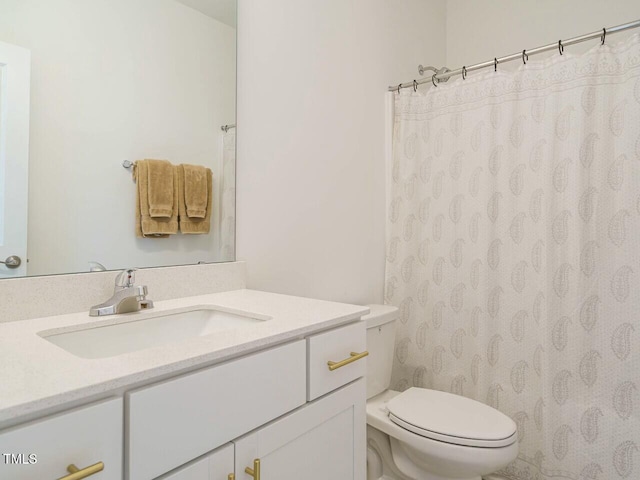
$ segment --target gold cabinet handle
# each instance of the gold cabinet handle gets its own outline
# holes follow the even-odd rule
[[[327,364],[330,371],[333,371],[344,366],[354,362],[363,358],[369,355],[369,351],[365,351],[360,353],[355,352],[351,352],[349,358],[343,360],[338,362],[328,361]]]
[[[74,464],[70,464],[67,468],[69,475],[60,478],[57,480],[80,480],[88,477],[103,470],[104,468],[104,462],[99,462],[95,464],[82,469],[78,469]]]
[[[260,480],[260,460],[258,459],[254,459],[253,465],[253,469],[249,467],[245,467],[245,473],[253,477],[254,480]]]
[[[228,476],[228,480],[235,480],[235,475],[234,473],[230,473]]]

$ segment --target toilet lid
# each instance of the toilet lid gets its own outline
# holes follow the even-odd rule
[[[400,426],[419,435],[436,440],[459,445],[478,447],[501,447],[510,445],[516,441],[516,426],[513,420],[490,406],[465,397],[444,392],[413,387],[390,400],[387,404],[390,420]]]

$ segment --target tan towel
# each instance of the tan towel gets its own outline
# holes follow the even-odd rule
[[[171,217],[155,218],[151,217],[149,210],[149,185],[148,160],[136,161],[133,173],[137,186],[136,191],[136,219],[135,232],[137,237],[148,237],[165,238],[172,234],[177,234],[178,230],[178,179],[173,170],[171,172],[173,196]]]
[[[207,167],[183,164],[184,174],[184,200],[186,209],[186,213],[189,218],[205,218],[207,213],[208,191],[208,184],[207,180],[208,176]]]
[[[147,164],[148,180],[148,193],[149,215],[153,218],[169,218],[173,215],[174,197],[174,170],[173,166],[169,161],[163,160],[153,160],[149,159],[143,161]]]
[[[184,165],[180,165],[175,169],[178,173],[179,207],[179,221],[180,231],[184,234],[208,234],[210,231],[210,221],[212,209],[212,173],[210,169],[206,168],[207,193],[206,213],[204,218],[193,218],[188,216],[185,200],[185,172]]]

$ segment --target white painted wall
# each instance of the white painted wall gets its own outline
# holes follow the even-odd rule
[[[417,78],[417,65],[422,62],[444,63],[445,0],[238,0],[238,153],[237,246],[238,258],[247,261],[249,288],[356,303],[381,302],[383,297],[385,219],[384,196],[384,157],[385,93],[388,85]]]
[[[564,39],[640,19],[640,3],[636,0],[618,0],[612,1],[590,0],[538,0],[534,1],[504,0],[447,0],[446,29],[447,64],[451,69],[476,63],[554,42],[560,39]],[[597,45],[598,40],[584,44],[568,47],[566,52],[577,53]],[[621,39],[620,34],[609,38],[612,43]],[[519,66],[519,62],[503,65],[510,68]]]
[[[215,234],[164,239],[136,239],[134,233],[134,184],[129,173],[120,166],[123,159],[166,158],[175,163],[205,164],[213,168],[215,178],[222,150],[220,146],[220,125],[235,122],[235,30],[173,0],[1,0],[0,5],[0,40],[28,48],[32,53],[31,123],[28,250],[30,275],[88,270],[88,260],[100,261],[109,268],[179,264],[220,260]]]

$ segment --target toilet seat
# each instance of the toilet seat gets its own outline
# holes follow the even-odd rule
[[[394,424],[423,437],[451,444],[473,447],[496,448],[508,446],[517,441],[516,426],[512,419],[489,406],[471,399],[445,392],[413,387],[398,395],[387,403],[388,417]]]

